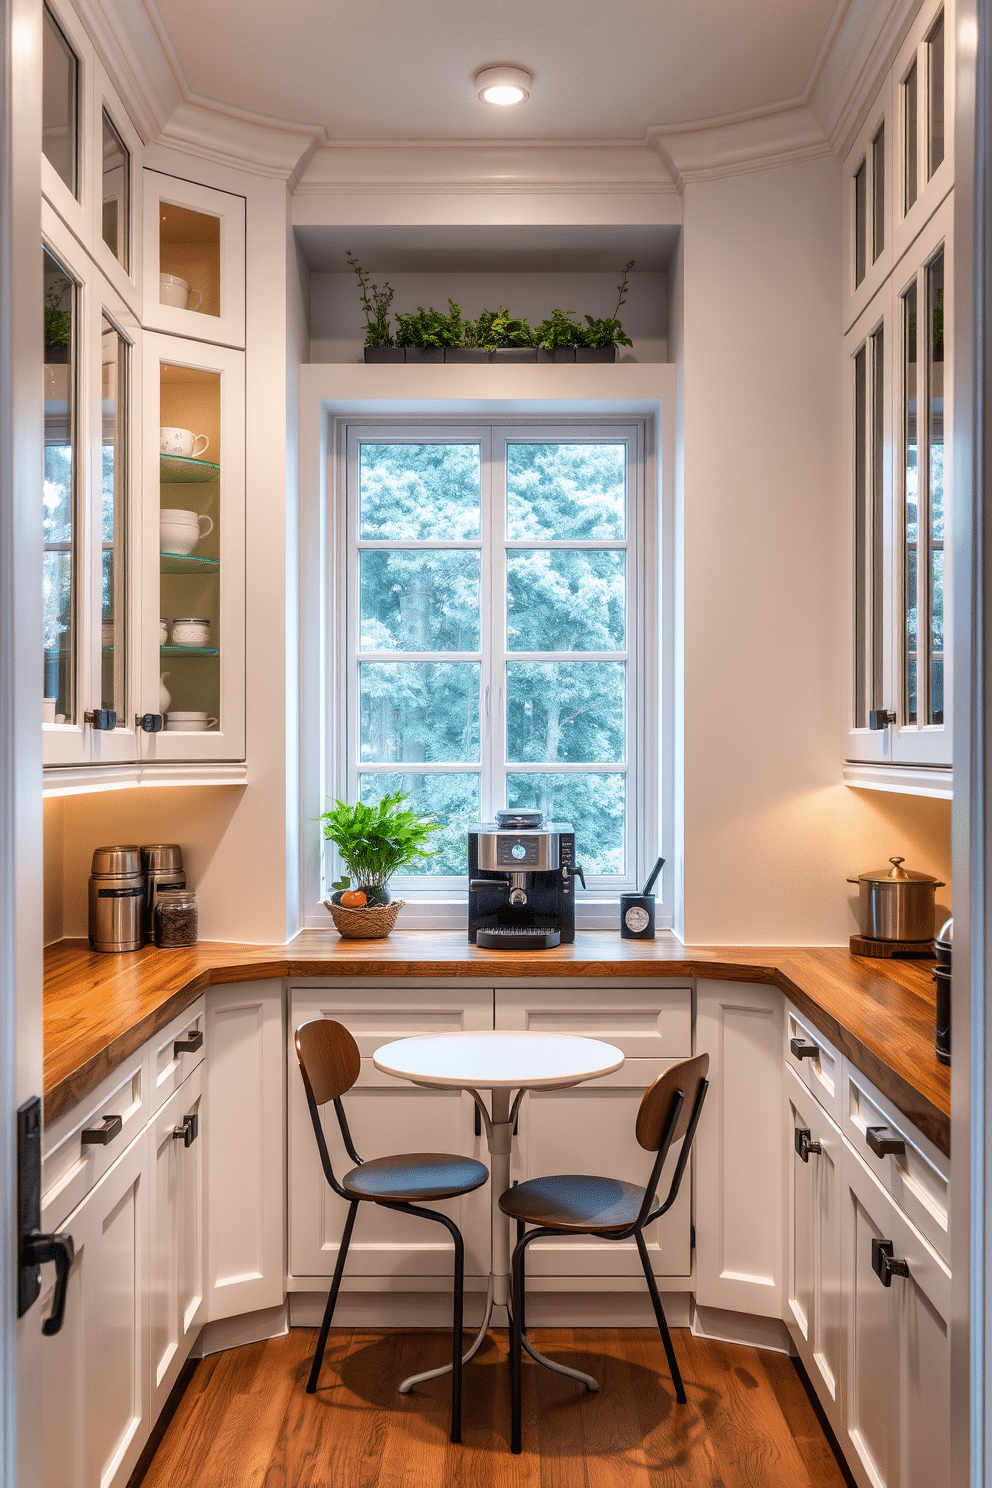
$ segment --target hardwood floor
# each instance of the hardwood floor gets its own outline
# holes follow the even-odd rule
[[[672,1331],[688,1397],[688,1406],[676,1406],[658,1335],[652,1330],[534,1330],[534,1342],[548,1354],[593,1372],[601,1382],[600,1394],[591,1395],[575,1382],[524,1362],[524,1453],[517,1459],[508,1453],[509,1397],[505,1331],[494,1333],[464,1374],[463,1443],[447,1441],[449,1383],[444,1377],[401,1397],[395,1389],[401,1377],[444,1359],[444,1334],[332,1330],[317,1395],[307,1396],[304,1389],[316,1332],[301,1329],[265,1343],[248,1346],[200,1361],[142,1482],[147,1488],[415,1488],[657,1488],[844,1488],[845,1478],[791,1361],[785,1356],[693,1338],[685,1328]]]

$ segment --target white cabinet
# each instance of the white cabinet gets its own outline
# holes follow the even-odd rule
[[[789,1164],[788,1195],[788,1238],[786,1284],[786,1320],[808,1375],[815,1381],[817,1393],[837,1437],[843,1434],[843,1415],[841,1394],[842,1360],[841,1159],[842,1141],[840,1130],[790,1068],[785,1071],[786,1151]]]
[[[297,1026],[325,1016],[341,1022],[354,1035],[363,1057],[359,1080],[343,1101],[356,1150],[364,1157],[385,1156],[392,1152],[441,1151],[489,1159],[484,1138],[475,1134],[475,1106],[463,1091],[420,1088],[375,1070],[371,1057],[375,1049],[391,1040],[417,1034],[491,1030],[493,1026],[493,988],[466,987],[456,981],[429,986],[300,988],[290,991],[288,1059],[290,1142],[290,1278],[324,1278],[333,1272],[348,1205],[330,1190],[321,1168],[293,1040]],[[371,1204],[361,1206],[347,1260],[344,1287],[363,1290],[446,1289],[451,1286],[451,1241],[443,1229]],[[467,1281],[488,1276],[490,1193],[488,1185],[438,1206],[458,1224],[465,1240]],[[332,1106],[324,1107],[324,1130],[335,1171],[339,1174],[354,1166],[344,1150]]]
[[[600,1039],[619,1047],[626,1057],[621,1071],[562,1090],[528,1093],[521,1104],[511,1172],[517,1182],[548,1173],[587,1172],[644,1185],[650,1173],[652,1156],[639,1146],[633,1133],[642,1093],[661,1073],[692,1053],[691,989],[626,982],[602,985],[496,988],[496,1028],[576,1034]],[[635,1243],[609,1243],[591,1236],[563,1236],[535,1245],[528,1254],[528,1276],[534,1280],[560,1278],[563,1291],[578,1277],[644,1279]],[[671,1211],[644,1232],[653,1271],[669,1283],[686,1285],[691,1271],[691,1183],[687,1175]]]
[[[206,1215],[206,1319],[210,1321],[281,1305],[285,1298],[285,1112],[283,998],[281,981],[263,981],[209,989],[206,1004],[206,1083],[203,1138],[204,1182],[209,1199]]]
[[[144,337],[145,420],[143,468],[147,505],[144,515],[144,559],[142,571],[143,664],[140,712],[165,713],[164,731],[140,733],[143,762],[243,760],[245,753],[245,373],[242,351],[147,332]],[[197,436],[201,455],[161,453],[159,433],[161,427]],[[188,621],[203,622],[195,631]]]
[[[191,1348],[203,1317],[203,1264],[204,1200],[201,1125],[202,1113],[202,1065],[197,1067],[158,1111],[149,1127],[150,1253],[149,1308],[150,1419],[154,1422],[165,1404]]]
[[[142,1132],[61,1226],[73,1236],[76,1257],[70,1273],[63,1329],[55,1336],[41,1340],[44,1488],[123,1488],[136,1462],[149,1428],[146,1311],[148,1210],[146,1133]],[[37,1313],[38,1327],[50,1310],[53,1285],[44,1290]]]
[[[148,170],[144,171],[144,325],[180,336],[244,349],[245,342],[245,238],[246,204],[243,197],[211,189],[181,178]]]
[[[696,1135],[695,1156],[700,1179],[696,1188],[696,1298],[700,1305],[768,1317],[783,1317],[783,1245],[782,1054],[784,1013],[782,993],[770,986],[701,980],[697,984],[696,1050],[710,1053],[709,1091]]]
[[[843,1233],[845,1281],[846,1411],[845,1451],[857,1479],[866,1488],[934,1488],[950,1479],[950,1355],[949,1338],[950,1274],[941,1260],[849,1149],[844,1151]],[[896,1270],[886,1286],[878,1274],[886,1269],[878,1254],[879,1245],[888,1250]]]

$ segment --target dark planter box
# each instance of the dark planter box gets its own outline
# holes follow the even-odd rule
[[[565,363],[574,363],[576,350],[573,346],[551,350],[540,348],[537,358],[542,362]]]
[[[613,347],[592,348],[586,347],[577,347],[575,351],[575,361],[583,363],[614,363],[617,359],[617,349]]]
[[[366,363],[404,363],[406,359],[406,349],[399,347],[376,347],[364,346],[364,359]]]
[[[70,360],[70,346],[66,344],[45,346],[44,361],[46,365],[67,365]]]
[[[498,349],[494,354],[494,359],[498,362],[521,363],[535,363],[538,359],[538,352],[536,348],[520,347],[508,347]]]
[[[491,354],[487,348],[469,347],[445,348],[444,353],[444,363],[468,363],[477,364],[490,362]]]
[[[407,363],[443,363],[445,356],[445,347],[431,347],[427,348],[405,347]]]

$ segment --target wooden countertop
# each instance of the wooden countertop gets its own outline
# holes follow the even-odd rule
[[[44,1071],[45,1119],[48,1124],[95,1088],[108,1072],[178,1014],[208,986],[263,978],[346,977],[476,978],[695,977],[774,984],[943,1152],[950,1153],[950,1070],[934,1054],[935,996],[928,961],[886,961],[852,957],[846,947],[687,947],[667,933],[652,941],[621,940],[616,932],[579,932],[575,944],[548,951],[511,952],[480,949],[467,943],[463,931],[397,931],[383,941],[351,942],[321,930],[304,932],[285,946],[203,942],[189,950],[166,951],[151,947],[124,955],[97,954],[82,940],[64,940],[45,952]]]

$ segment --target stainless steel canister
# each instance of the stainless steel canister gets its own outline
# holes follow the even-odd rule
[[[95,951],[112,953],[138,950],[142,945],[141,917],[145,890],[139,850],[136,845],[100,847],[94,850],[88,889],[89,905],[89,944]]]
[[[901,856],[888,860],[892,866],[889,870],[876,870],[847,881],[859,884],[859,909],[860,935],[866,938],[894,942],[931,942],[934,937],[935,889],[945,885],[931,875],[903,869]]]
[[[183,866],[181,846],[174,844],[151,844],[142,846],[140,851],[145,883],[142,924],[145,941],[152,942],[154,938],[154,913],[159,891],[186,888],[186,878]]]

